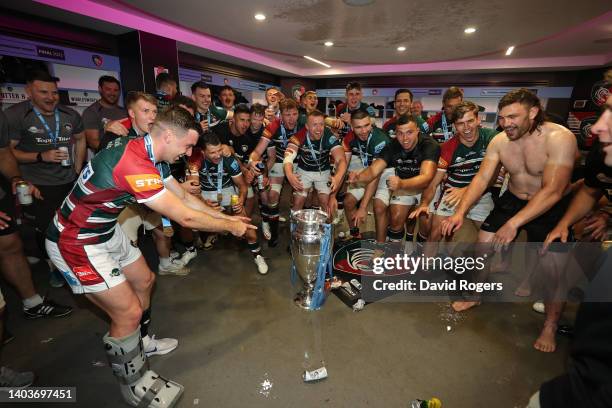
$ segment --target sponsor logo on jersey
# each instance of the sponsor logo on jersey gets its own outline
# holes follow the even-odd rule
[[[375,154],[379,154],[386,145],[386,142],[383,141],[374,147],[374,150]]]
[[[137,192],[143,192],[155,190],[159,190],[163,188],[163,182],[159,174],[139,174],[133,175],[125,176],[126,180],[133,190]]]
[[[42,129],[40,129],[34,126],[32,126],[28,128],[28,132],[33,133],[44,133],[44,130]]]
[[[99,283],[104,282],[100,276],[97,272],[93,271],[90,266],[79,266],[73,268],[73,272],[79,281],[84,285],[91,284]]]

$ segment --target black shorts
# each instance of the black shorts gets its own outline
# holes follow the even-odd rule
[[[554,228],[565,213],[568,206],[571,200],[571,194],[567,194],[545,213],[536,218],[519,228],[519,233],[521,229],[527,231],[528,242],[543,242],[550,231]],[[493,209],[481,226],[481,230],[495,233],[509,220],[517,213],[525,207],[529,201],[520,199],[507,190],[496,202]]]
[[[12,219],[9,221],[5,221],[9,226],[4,229],[0,229],[0,236],[5,236],[17,232],[17,225],[15,221],[15,199],[13,195],[9,191],[0,201],[0,211],[6,213]]]

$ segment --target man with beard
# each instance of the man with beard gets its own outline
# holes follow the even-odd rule
[[[100,77],[98,83],[98,88],[101,98],[84,110],[82,115],[88,147],[94,151],[99,150],[100,138],[105,132],[104,128],[110,121],[117,120],[124,118],[126,114],[125,109],[119,106],[120,84],[118,80],[114,77],[105,75]]]
[[[508,189],[495,204],[494,208],[481,226],[478,238],[478,244],[489,244],[497,250],[512,244],[520,230],[526,229],[529,242],[543,242],[550,231],[562,217],[570,200],[570,182],[577,149],[575,136],[566,128],[546,121],[539,99],[533,92],[523,88],[509,92],[498,102],[499,122],[504,131],[495,137],[488,147],[478,173],[470,183],[453,215],[442,222],[442,235],[450,235],[461,227],[470,208],[481,198],[492,181],[497,177],[501,164],[509,174]],[[556,348],[555,333],[564,303],[550,301],[551,293],[545,293],[546,319],[540,335],[534,344],[535,349],[545,352],[553,352]],[[541,276],[546,279],[548,292],[559,284],[555,271],[567,261],[567,254],[556,252],[540,258]],[[452,302],[455,311],[464,311],[481,303],[475,298],[469,300]],[[478,245],[479,251],[487,251],[486,246]],[[484,274],[488,272],[485,267]]]

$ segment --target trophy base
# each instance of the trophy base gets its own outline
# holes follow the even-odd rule
[[[311,292],[301,291],[295,296],[294,300],[294,304],[298,307],[302,309],[309,310],[316,310],[311,308],[312,302],[312,294]]]

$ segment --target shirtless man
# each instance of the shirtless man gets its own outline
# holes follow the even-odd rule
[[[500,197],[493,210],[481,226],[477,242],[492,244],[496,250],[506,247],[514,240],[521,229],[526,229],[529,242],[543,242],[548,233],[563,215],[569,202],[570,181],[577,148],[575,136],[567,129],[544,120],[544,114],[538,97],[526,88],[508,92],[499,102],[499,122],[504,130],[491,141],[478,173],[473,179],[453,215],[442,222],[442,235],[450,235],[462,225],[466,215],[474,203],[480,199],[499,171],[502,164],[510,175],[508,190]],[[541,334],[533,346],[540,351],[551,352],[556,348],[555,336],[557,323],[562,309],[563,303],[546,301],[546,319]],[[551,253],[540,259],[542,271],[553,285],[555,269],[559,262],[564,262],[565,254]],[[466,310],[481,303],[473,300],[452,302],[452,308],[457,311]]]

